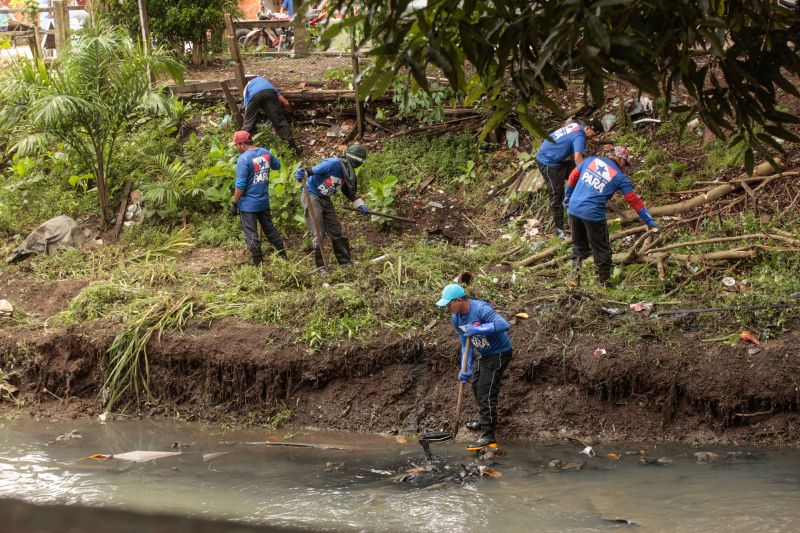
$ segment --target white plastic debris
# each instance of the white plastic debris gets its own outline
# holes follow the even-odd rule
[[[2,299],[0,302],[0,316],[10,316],[13,312],[13,306],[8,300]]]
[[[513,148],[519,146],[519,132],[514,128],[510,126],[505,126],[505,132],[506,140],[508,148]]]
[[[587,455],[589,457],[595,457],[596,453],[591,446],[587,446],[579,453]]]
[[[736,280],[729,276],[727,276],[722,279],[722,284],[726,286],[727,287],[732,287],[736,285]]]
[[[176,455],[181,455],[181,452],[144,451],[134,451],[121,454],[114,454],[113,457],[117,459],[134,462],[146,462]]]
[[[433,201],[429,201],[427,204],[427,207],[442,209],[444,208],[444,205],[442,203]]]

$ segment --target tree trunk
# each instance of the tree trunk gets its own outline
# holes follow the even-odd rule
[[[306,17],[305,19],[306,2],[302,0],[296,0],[294,3],[294,10],[295,12],[293,24],[294,32],[294,42],[293,53],[301,55],[306,53],[311,49],[306,27]]]
[[[105,171],[102,147],[96,149],[97,164],[96,181],[100,203],[102,227],[105,231],[107,227],[108,213],[108,194],[105,179]]]

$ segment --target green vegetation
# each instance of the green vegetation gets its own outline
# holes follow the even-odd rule
[[[42,62],[16,62],[0,79],[0,101],[4,105],[0,118],[0,127],[8,131],[12,140],[11,150],[20,156],[39,156],[55,145],[62,145],[68,156],[79,162],[82,173],[91,173],[96,184],[100,206],[101,221],[104,226],[109,215],[109,178],[115,177],[114,164],[120,138],[134,132],[149,120],[172,113],[172,102],[150,83],[148,73],[158,76],[165,75],[181,80],[183,68],[176,60],[158,48],[146,54],[121,30],[101,25],[84,31],[64,58],[48,67]]]

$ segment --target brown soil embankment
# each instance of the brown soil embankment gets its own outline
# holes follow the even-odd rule
[[[547,440],[568,436],[609,442],[621,440],[746,443],[800,445],[800,360],[797,356],[800,332],[790,331],[764,344],[760,353],[750,354],[747,347],[702,343],[702,334],[674,331],[661,338],[598,337],[554,335],[531,322],[519,322],[513,329],[515,357],[508,371],[501,398],[501,438]],[[297,343],[284,329],[225,319],[210,324],[194,324],[183,332],[166,333],[160,342],[153,340],[148,349],[154,401],[140,410],[126,409],[127,413],[221,422],[263,422],[278,411],[290,409],[296,426],[367,432],[399,431],[406,434],[445,427],[453,417],[457,347],[448,325],[442,323],[420,339],[378,334],[364,345],[348,344],[317,352]],[[31,414],[45,416],[97,416],[101,411],[102,357],[115,332],[102,322],[43,332],[39,330],[0,331],[0,354],[15,361],[11,380],[19,389]],[[475,416],[474,400],[467,399],[465,419]],[[472,437],[466,430],[460,438]]]

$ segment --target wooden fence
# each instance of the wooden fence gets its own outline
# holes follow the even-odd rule
[[[35,19],[25,26],[32,26],[32,29],[0,31],[0,37],[9,37],[14,38],[27,37],[34,57],[40,57],[43,51],[42,42],[48,35],[53,35],[56,53],[60,55],[69,42],[71,33],[69,11],[85,11],[91,14],[91,0],[87,0],[86,6],[69,6],[67,0],[52,0],[52,7],[38,8],[34,11],[36,15]],[[9,8],[0,10],[1,14],[15,15],[16,25],[10,24],[9,28],[22,26],[17,15],[28,15],[31,11],[24,9],[13,9]],[[42,30],[39,26],[39,16],[42,12],[52,14],[53,29]]]

